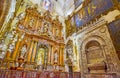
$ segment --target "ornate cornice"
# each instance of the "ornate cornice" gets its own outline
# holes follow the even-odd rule
[[[37,11],[37,8],[28,8],[27,10],[26,8],[26,13],[35,17],[39,19],[40,20],[45,20],[50,22],[55,25],[57,25],[57,26],[62,28],[62,23],[59,22],[58,17],[55,17],[57,18],[53,20],[51,15],[49,11],[47,11],[44,13],[43,14]]]

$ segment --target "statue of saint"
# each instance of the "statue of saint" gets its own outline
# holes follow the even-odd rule
[[[29,25],[31,28],[34,24],[34,19],[30,19]]]
[[[54,62],[57,63],[58,61],[58,56],[57,52],[55,52],[54,57]]]
[[[27,50],[27,46],[26,45],[22,45],[24,46],[22,47],[20,57],[23,58],[24,58],[25,53]]]
[[[44,24],[42,32],[43,30],[43,34],[48,34],[48,25],[49,24],[45,23]]]

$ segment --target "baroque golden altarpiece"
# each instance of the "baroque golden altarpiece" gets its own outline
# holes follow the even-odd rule
[[[10,52],[8,49],[8,51],[5,58],[13,60],[12,63],[13,61],[12,66],[14,67],[20,64],[21,66],[19,67],[23,67],[27,69],[31,69],[36,68],[40,70],[59,70],[60,66],[62,68],[64,68],[64,55],[63,57],[64,49],[64,42],[62,34],[62,25],[58,20],[58,18],[54,19],[52,19],[50,13],[48,11],[43,14],[43,15],[38,12],[36,8],[28,8],[27,10],[26,8],[26,13],[24,14],[24,18],[21,19],[18,23],[17,28],[13,31],[12,31],[14,34],[14,38],[11,42],[17,46],[10,45],[8,46],[15,47],[14,49],[10,49]],[[18,62],[18,64],[13,64],[13,63]]]

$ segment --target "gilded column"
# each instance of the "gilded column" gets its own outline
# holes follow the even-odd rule
[[[30,47],[29,51],[28,52],[27,61],[30,62],[31,58],[32,51],[33,49],[34,41],[32,41]]]
[[[26,15],[24,21],[23,25],[26,26],[27,18],[28,20],[28,15]]]
[[[53,66],[53,60],[54,56],[52,55],[54,55],[53,50],[54,52],[54,47],[52,45],[52,47],[51,50],[52,48],[51,53],[51,63]]]
[[[61,55],[60,51],[60,47],[59,46],[58,54],[58,58],[59,62],[58,60],[58,65],[60,65],[60,64],[61,58],[60,60],[61,56],[59,55]]]
[[[32,62],[34,62],[36,54],[37,48],[37,42],[35,42],[32,55]]]
[[[51,60],[51,44],[49,47],[48,59],[48,64],[50,64]]]
[[[8,59],[10,58],[10,52],[8,51],[7,50],[5,58]]]
[[[64,65],[64,47],[62,47],[62,60],[61,58],[62,62],[62,65]]]
[[[15,49],[12,55],[12,58],[15,60],[17,56],[17,54],[20,44],[21,41],[19,37],[18,36],[18,40],[16,44]]]
[[[62,50],[60,46],[60,65],[62,65]]]

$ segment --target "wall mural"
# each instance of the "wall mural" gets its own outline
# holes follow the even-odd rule
[[[83,8],[77,13],[75,17],[76,23],[77,28],[79,28],[79,27],[84,25],[90,22],[90,20],[91,20],[98,16],[104,12],[109,10],[109,9],[113,7],[113,5],[112,0],[92,0],[87,6]]]
[[[72,17],[65,21],[66,25],[66,37],[69,37],[71,35],[75,32],[76,32],[75,20],[75,16],[72,16]]]
[[[65,24],[66,22],[66,37],[70,36],[71,35],[75,32],[79,30],[81,27],[82,26],[83,26],[88,23],[92,20],[97,17],[101,14],[107,11],[113,7],[113,3],[112,0],[104,0],[106,1],[102,0],[92,0],[89,4],[82,8],[81,8],[79,12],[78,12],[67,20],[66,20]],[[78,0],[80,1],[82,0]]]
[[[83,21],[82,23],[81,18],[77,13],[75,16],[75,19],[76,27],[79,27],[83,25]]]
[[[111,38],[112,36],[113,43],[115,46],[116,50],[118,53],[118,55],[120,55],[120,19],[119,19],[115,21],[114,21],[111,23],[110,23],[108,27],[110,32]],[[119,57],[119,58],[120,58],[120,57]]]
[[[79,7],[82,3],[84,0],[74,0],[75,5],[75,9]]]

